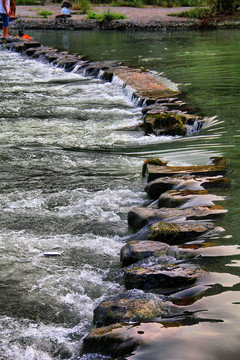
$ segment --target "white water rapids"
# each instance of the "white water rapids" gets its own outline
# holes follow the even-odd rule
[[[105,83],[97,79],[89,79],[73,73],[67,73],[60,69],[4,51],[0,53],[0,123],[1,127],[0,142],[0,211],[0,307],[0,360],[46,360],[64,358],[77,359],[82,339],[90,327],[94,308],[103,297],[118,292],[121,287],[119,252],[128,234],[127,214],[131,207],[147,202],[141,178],[141,169],[144,156],[161,152],[161,144],[179,140],[167,137],[144,136],[142,131],[130,131],[125,128],[141,123],[141,109],[132,104],[117,84]],[[179,153],[175,153],[171,159],[179,161]]]

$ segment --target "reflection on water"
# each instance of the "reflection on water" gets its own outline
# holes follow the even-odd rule
[[[186,303],[180,302],[181,294],[175,294],[173,300],[185,310],[195,314],[190,323],[180,323],[173,338],[165,339],[132,357],[134,359],[197,359],[222,360],[239,358],[238,324],[239,320],[239,182],[239,102],[237,97],[240,83],[239,60],[239,31],[158,33],[80,32],[46,32],[28,31],[44,44],[87,55],[98,60],[118,60],[134,66],[144,66],[158,73],[164,72],[167,77],[178,84],[183,93],[182,97],[194,112],[209,117],[218,116],[215,120],[208,121],[200,133],[183,138],[145,136],[139,131],[129,131],[124,128],[141,123],[141,110],[130,103],[119,86],[70,73],[6,52],[0,52],[0,69],[1,101],[0,114],[1,131],[0,138],[0,182],[1,196],[0,233],[1,265],[0,286],[0,323],[1,335],[0,358],[9,360],[77,358],[83,337],[91,325],[93,309],[103,297],[120,291],[122,285],[119,273],[119,251],[130,234],[127,224],[127,213],[132,206],[149,204],[140,174],[143,160],[148,157],[161,157],[173,164],[205,164],[211,156],[223,155],[227,158],[228,176],[232,182],[230,189],[213,191],[216,196],[225,196],[223,204],[230,212],[215,223],[226,230],[200,243],[190,244],[198,255],[196,262],[209,275],[186,293]],[[44,256],[48,252],[59,256]]]

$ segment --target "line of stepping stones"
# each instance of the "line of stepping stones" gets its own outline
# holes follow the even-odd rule
[[[139,347],[150,344],[167,336],[172,336],[170,329],[179,325],[174,323],[174,317],[186,319],[190,314],[177,305],[184,304],[191,304],[201,295],[195,293],[194,286],[201,279],[208,275],[192,261],[197,255],[193,250],[195,245],[200,243],[222,230],[209,221],[224,215],[228,211],[219,205],[215,205],[213,201],[223,201],[223,197],[209,194],[207,189],[228,187],[230,179],[223,176],[226,172],[226,160],[222,157],[211,157],[207,166],[185,166],[173,167],[158,159],[147,160],[143,166],[143,174],[147,179],[145,190],[153,202],[147,207],[135,207],[128,212],[128,225],[137,231],[135,239],[126,243],[121,250],[120,258],[123,269],[123,281],[126,291],[101,302],[94,311],[93,327],[83,341],[83,353],[101,353],[112,357],[127,356]]]
[[[123,89],[130,92],[132,100],[138,105],[143,107],[143,122],[137,128],[142,129],[146,135],[152,134],[157,135],[176,135],[183,136],[193,129],[197,131],[201,128],[205,120],[195,115],[188,114],[184,103],[177,98],[179,92],[171,89],[164,84],[160,78],[157,78],[150,72],[141,68],[139,69],[124,66],[120,63],[98,62],[92,62],[85,56],[70,53],[66,51],[59,51],[53,48],[43,46],[38,42],[33,40],[29,41],[23,40],[15,36],[0,40],[1,49],[5,49],[17,52],[28,57],[63,68],[68,72],[73,71],[82,75],[98,78],[100,78],[104,81],[112,82],[114,78],[120,79]]]
[[[171,167],[160,159],[146,160],[143,166],[143,175],[148,180],[145,190],[152,202],[148,207],[135,207],[128,212],[128,225],[136,231],[134,238],[123,246],[120,257],[125,290],[121,293],[106,299],[95,308],[93,322],[94,326],[83,340],[83,353],[98,353],[116,358],[121,356],[125,358],[139,347],[172,335],[176,329],[175,318],[185,321],[189,316],[192,323],[197,320],[178,304],[194,302],[201,295],[201,291],[196,293],[194,285],[207,274],[193,263],[195,258],[194,246],[221,230],[208,221],[223,215],[228,211],[214,202],[223,201],[223,197],[208,193],[209,189],[228,186],[230,182],[224,175],[226,171],[226,160],[221,157],[212,157],[206,166]],[[112,81],[116,75],[122,82],[122,86],[132,90],[132,100],[143,107],[144,121],[143,126],[146,135],[152,133],[157,134],[186,135],[188,126],[201,127],[204,120],[179,110],[185,105],[175,97],[177,93],[167,87],[149,73],[139,69],[133,69],[117,64],[91,62],[86,57],[46,47],[35,41],[23,41],[15,36],[1,42],[1,49],[15,51],[27,56],[86,76],[99,77],[105,81]]]

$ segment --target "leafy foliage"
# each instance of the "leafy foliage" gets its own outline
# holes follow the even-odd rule
[[[50,15],[52,15],[52,12],[51,11],[43,10],[37,13],[37,14],[43,17],[44,18],[46,18]]]
[[[39,3],[39,1],[35,0],[15,0],[15,4],[18,5],[38,5]]]
[[[76,2],[72,4],[72,9],[75,10],[80,10],[82,14],[87,14],[88,12],[91,8],[91,4],[89,0],[80,0],[76,1]]]
[[[87,14],[87,18],[90,19],[94,19],[98,21],[98,22],[109,21],[123,19],[127,17],[124,15],[113,12],[112,13],[109,9],[107,12],[99,13],[92,12],[92,11]]]

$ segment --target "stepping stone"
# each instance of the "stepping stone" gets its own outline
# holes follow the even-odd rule
[[[168,176],[185,175],[187,174],[192,175],[211,176],[221,175],[225,174],[226,170],[226,162],[225,158],[221,157],[211,157],[207,165],[203,166],[162,166],[154,165],[148,162],[145,167],[146,167],[147,182],[149,182],[156,179],[156,178]]]
[[[170,177],[166,177],[158,178],[150,182],[145,186],[145,190],[150,197],[155,200],[163,193],[170,190],[180,190],[184,189],[191,190],[200,190],[209,189],[217,187],[226,188],[230,183],[230,179],[220,176],[215,177],[203,178],[195,177],[186,175],[184,176]]]
[[[165,259],[169,257],[173,257],[176,259],[185,259],[190,257],[194,257],[194,253],[189,251],[181,251],[178,247],[170,246],[165,243],[153,241],[145,240],[135,240],[127,243],[121,250],[120,258],[123,267],[128,266],[146,258],[151,257],[158,257],[158,258],[162,257]]]
[[[161,111],[157,113],[155,112],[148,112],[144,118],[144,125],[145,135],[153,134],[157,136],[164,135],[178,136],[182,136],[186,135],[187,131],[186,125],[190,123],[192,124],[199,119],[195,116],[179,112],[178,113],[174,112],[167,112]]]
[[[203,271],[196,268],[185,267],[173,264],[159,264],[148,267],[134,267],[130,269],[126,269],[124,273],[124,283],[127,290],[132,289],[150,290],[153,289],[170,294],[170,293],[175,292],[188,287],[195,283],[200,274],[203,274]]]
[[[151,99],[155,100],[169,97],[177,95],[179,92],[173,90],[169,88],[155,78],[148,72],[144,72],[140,69],[133,69],[126,67],[122,66],[114,70],[114,75],[118,76],[122,81],[133,89],[137,95],[143,98]]]
[[[203,225],[199,224],[171,223],[156,222],[149,227],[147,238],[148,236],[148,240],[165,242],[172,245],[183,243],[187,242],[207,233],[209,231],[214,229],[214,224],[207,224]]]
[[[98,353],[109,356],[114,359],[130,354],[140,346],[148,345],[154,342],[166,339],[173,336],[179,329],[174,322],[173,326],[165,327],[160,323],[148,322],[144,322],[144,323],[128,325],[120,324],[116,324],[99,328],[92,328],[87,336],[83,340],[83,348],[82,350],[83,354],[90,353]]]
[[[214,205],[214,201],[221,201],[225,198],[220,196],[209,194],[207,190],[170,190],[160,195],[158,202],[158,207],[168,207],[172,208],[179,207],[182,209],[189,207],[198,206],[207,206]]]
[[[29,48],[40,48],[41,46],[42,45],[38,42],[36,41],[26,41],[28,42],[24,42],[23,47],[23,51]]]
[[[128,214],[128,225],[135,229],[140,229],[147,225],[157,221],[169,221],[180,222],[188,220],[197,220],[214,219],[228,212],[222,206],[216,205],[212,205],[210,206],[189,207],[185,209],[163,208],[156,209],[147,207],[135,207],[130,210]]]
[[[102,302],[95,308],[94,313],[93,323],[97,326],[107,326],[116,323],[122,323],[137,322],[149,320],[156,318],[154,317],[172,316],[175,314],[181,312],[177,306],[173,306],[170,302],[163,301],[163,298],[158,295],[149,293],[145,293],[142,291],[136,291],[131,290],[111,297],[107,299]]]

